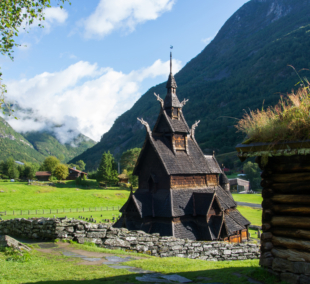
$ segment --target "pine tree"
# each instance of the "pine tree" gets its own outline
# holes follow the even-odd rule
[[[115,184],[118,180],[118,174],[116,170],[116,163],[115,163],[113,155],[108,151],[103,153],[102,157],[97,173],[97,182],[104,182],[107,184],[112,183],[114,182]]]

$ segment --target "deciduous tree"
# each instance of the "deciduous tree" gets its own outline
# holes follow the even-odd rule
[[[67,178],[69,174],[69,171],[67,166],[63,164],[58,164],[55,169],[54,168],[53,175],[59,180],[63,180]]]
[[[253,163],[250,161],[248,161],[243,167],[244,172],[246,175],[250,182],[251,188],[254,190],[256,190],[260,188],[260,183],[261,179],[260,174],[260,169],[257,163]]]
[[[44,161],[42,166],[42,170],[53,172],[54,170],[60,162],[55,156],[51,156],[47,157]]]

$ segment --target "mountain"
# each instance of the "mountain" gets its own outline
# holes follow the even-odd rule
[[[58,157],[61,161],[66,162],[85,151],[87,149],[95,145],[96,142],[80,133],[74,133],[70,142],[71,143],[60,143],[52,129],[41,131],[34,131],[21,134],[15,131],[4,119],[0,117],[0,160],[5,160],[9,157],[12,157],[16,160],[24,160],[30,162],[42,163],[45,157],[52,155]]]
[[[5,160],[10,157],[12,157],[16,160],[25,160],[25,161],[38,163],[43,162],[45,157],[35,149],[31,143],[24,137],[20,134],[13,130],[13,129],[4,119],[0,117],[0,160]]]
[[[57,157],[64,162],[67,162],[83,152],[97,143],[81,133],[76,136],[70,143],[61,144],[56,138],[54,133],[50,131],[36,131],[34,132],[28,132],[23,135],[34,147],[38,152],[45,156],[53,155]]]
[[[291,91],[299,80],[294,70],[287,65],[292,65],[298,70],[310,68],[310,53],[307,49],[310,45],[310,0],[252,0],[245,4],[227,20],[214,39],[202,52],[189,62],[185,66],[175,77],[178,86],[177,93],[180,101],[187,97],[189,101],[183,109],[183,113],[190,126],[197,120],[201,120],[196,132],[196,140],[205,153],[210,153],[214,150],[219,154],[233,151],[236,144],[242,141],[244,137],[240,133],[236,133],[234,125],[237,119],[241,118],[246,111],[269,106],[278,102],[280,95]],[[143,117],[153,127],[160,108],[159,104],[154,96],[154,91],[164,99],[166,92],[165,82],[149,89],[135,104],[132,108],[116,119],[111,129],[103,135],[100,142],[72,160],[72,162],[82,159],[87,163],[88,168],[96,168],[103,152],[109,150],[118,158],[124,150],[144,145],[145,130],[136,117]],[[309,76],[309,71],[301,70],[300,76]]]

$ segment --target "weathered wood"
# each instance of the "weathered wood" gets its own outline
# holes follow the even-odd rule
[[[272,208],[273,204],[272,200],[269,198],[267,198],[263,200],[262,205],[263,209],[267,209]]]
[[[265,172],[269,174],[276,173],[287,173],[306,172],[310,172],[310,165],[309,161],[308,163],[303,162],[305,163],[292,163],[282,164],[268,163],[268,164],[264,169]]]
[[[274,183],[270,185],[270,188],[274,190],[277,193],[282,193],[287,194],[285,193],[302,194],[310,194],[310,183],[308,182],[291,182],[289,183]]]
[[[273,236],[272,240],[272,244],[275,246],[286,247],[284,248],[292,249],[296,249],[306,251],[310,251],[310,241],[306,241],[293,239],[289,238]]]
[[[284,204],[273,204],[271,207],[272,211],[276,213],[283,214],[302,215],[310,215],[310,207],[308,206],[303,206]]]
[[[262,179],[260,185],[264,188],[271,188],[271,187],[273,183],[272,181],[268,180]]]
[[[262,229],[265,233],[267,231],[271,228],[271,224],[269,223],[266,223],[262,224]]]
[[[266,232],[267,233],[263,233],[261,236],[261,240],[266,241],[267,240],[271,240],[273,236],[271,232]]]
[[[287,227],[302,229],[310,229],[310,217],[292,216],[274,216],[271,220],[271,224],[272,226]]]
[[[274,212],[273,214],[272,210],[268,209],[264,210],[263,209],[262,220],[264,222],[269,222],[272,218],[274,216]]]
[[[270,251],[274,246],[272,242],[262,242],[261,245],[262,250],[265,251]]]
[[[299,251],[291,249],[285,249],[273,248],[271,251],[271,252],[273,256],[292,261],[310,262],[310,253],[304,252]]]
[[[274,195],[274,191],[272,189],[268,188],[264,188],[262,191],[262,196],[264,199],[267,198],[272,197]]]
[[[289,237],[299,239],[309,239],[310,241],[310,231],[304,230],[300,230],[285,228],[272,228],[271,231],[275,236]]]
[[[309,173],[285,173],[281,174],[273,174],[266,177],[263,179],[270,181],[274,183],[278,183],[295,182],[306,181],[310,181],[310,177]]]
[[[288,203],[293,204],[291,203],[304,204],[310,204],[310,195],[294,195],[290,194],[286,195],[279,195],[277,194],[270,198],[270,199],[272,202],[283,203]]]

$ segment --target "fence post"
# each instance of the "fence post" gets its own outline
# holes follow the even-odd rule
[[[28,215],[30,215],[30,210],[28,210]]]
[[[107,206],[107,210],[108,212],[108,208]]]
[[[13,215],[16,215],[14,213],[14,209],[13,211]]]
[[[77,207],[77,211],[78,213],[78,209]]]
[[[72,212],[70,207],[70,214]]]
[[[50,215],[51,213],[51,208],[50,210]]]
[[[44,214],[44,208],[43,210],[43,216]]]
[[[84,209],[83,207],[83,211],[84,213]]]
[[[113,212],[114,210],[114,205],[113,207]]]
[[[57,210],[57,215],[58,213],[58,208]]]
[[[101,211],[103,211],[102,208],[101,206]]]
[[[36,211],[36,216],[37,214],[37,209]]]
[[[19,215],[22,215],[22,211],[21,209],[21,214]]]
[[[89,213],[91,211],[89,206]]]
[[[95,206],[95,210],[96,212],[96,208]]]

